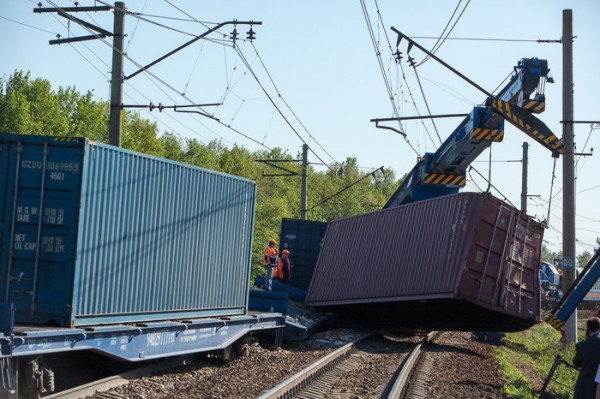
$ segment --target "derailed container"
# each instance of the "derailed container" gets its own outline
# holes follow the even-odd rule
[[[461,193],[334,221],[329,223],[308,294],[306,303],[319,309],[348,315],[356,320],[387,328],[410,330],[516,331],[530,327],[540,320],[539,271],[543,230],[543,226],[515,208],[488,194],[482,193]]]
[[[244,314],[247,308],[256,189],[253,181],[97,143],[86,139],[0,134],[0,194],[2,209],[0,232],[0,294],[3,301],[15,303],[17,323],[76,326]]]
[[[327,226],[326,222],[307,220],[282,218],[280,241],[281,250],[286,249],[291,252],[292,278],[284,283],[307,291],[311,280],[321,247]]]

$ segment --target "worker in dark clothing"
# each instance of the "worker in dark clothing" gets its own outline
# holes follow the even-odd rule
[[[278,266],[275,273],[276,278],[282,281],[289,281],[291,278],[291,267],[289,255],[292,253],[285,249],[281,252],[281,257],[278,258],[277,263]]]
[[[265,279],[265,284],[264,288],[270,292],[272,288],[272,281],[277,265],[277,257],[278,251],[275,247],[277,244],[275,240],[271,239],[268,246],[264,249],[264,266],[266,270]]]
[[[576,352],[573,360],[573,364],[580,369],[574,392],[574,399],[594,399],[596,392],[596,385],[595,378],[600,362],[600,318],[596,317],[590,317],[586,323],[586,340],[576,344]]]

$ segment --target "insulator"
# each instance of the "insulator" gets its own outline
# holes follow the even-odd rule
[[[234,41],[238,39],[239,34],[236,27],[235,29],[234,27],[234,29],[231,33],[230,35],[231,37]]]
[[[255,39],[255,35],[256,33],[257,32],[253,31],[252,26],[249,31],[247,33],[247,39],[251,41]]]

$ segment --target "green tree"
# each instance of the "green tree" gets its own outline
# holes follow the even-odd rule
[[[201,143],[195,139],[188,139],[185,148],[184,162],[197,166],[209,169],[219,170],[218,155],[214,149],[221,147],[217,142],[211,142],[208,146]]]
[[[165,157],[174,161],[183,162],[185,159],[185,154],[182,142],[174,133],[170,132],[165,132],[160,138],[164,151],[164,155]]]
[[[93,100],[91,91],[81,96],[74,87],[59,88],[57,92],[53,91],[49,81],[40,78],[32,79],[29,73],[17,71],[6,80],[0,79],[0,131],[5,132],[38,135],[67,136],[82,136],[105,142],[108,135],[108,106],[106,102],[97,102]]]
[[[587,250],[576,256],[577,262],[577,267],[584,268],[590,260],[592,256],[593,255]]]
[[[141,118],[138,112],[124,112],[122,127],[122,147],[135,151],[157,156],[164,156],[164,148],[161,141],[157,137],[157,124]]]
[[[106,143],[108,142],[109,110],[109,106],[107,102],[98,102],[93,100],[91,90],[84,95],[76,95],[74,106],[68,109],[70,120],[70,126],[68,135],[72,137],[79,137],[83,136],[95,140]],[[59,89],[59,96],[61,95]]]
[[[241,146],[226,147],[220,140],[214,140],[204,144],[196,139],[178,138],[172,131],[159,134],[157,124],[142,118],[138,112],[124,112],[122,124],[122,146],[131,150],[168,158],[175,161],[248,178],[256,182],[257,192],[253,255],[253,274],[262,273],[262,253],[270,238],[279,238],[282,218],[300,218],[301,165],[293,160],[301,158],[297,153],[295,157],[280,148],[252,152]],[[102,142],[108,142],[108,103],[104,101],[94,101],[92,91],[81,95],[74,87],[60,88],[54,92],[49,82],[43,79],[32,79],[29,73],[17,71],[7,79],[0,79],[0,131],[26,134],[64,136],[82,136]],[[313,208],[308,215],[310,220],[326,221],[381,209],[399,185],[392,170],[385,168],[357,183],[369,173],[359,168],[356,158],[349,157],[344,161],[323,172],[316,172],[311,165],[308,169],[308,207]],[[295,173],[291,176],[265,176],[282,172],[270,166],[255,160],[268,160],[287,161],[278,164]],[[318,204],[330,196],[334,196],[322,204]],[[556,254],[544,254],[545,258]]]

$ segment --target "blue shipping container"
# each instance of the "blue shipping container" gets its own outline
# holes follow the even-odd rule
[[[4,302],[16,304],[16,323],[76,326],[244,314],[247,310],[256,192],[255,183],[249,180],[137,153],[79,138],[69,138],[0,134],[0,162],[3,172],[0,178],[1,215],[0,236],[0,294]]]
[[[288,284],[306,291],[308,290],[327,228],[327,223],[317,221],[283,218],[282,223],[280,241],[281,250],[287,249],[291,252],[290,259],[293,267],[291,280],[285,282]]]

